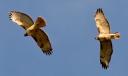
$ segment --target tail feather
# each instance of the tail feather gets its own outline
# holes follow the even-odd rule
[[[115,37],[113,38],[118,39],[120,38],[120,34],[121,33],[117,32],[115,33]]]
[[[120,33],[118,32],[114,32],[116,33],[111,34],[111,39],[119,39],[120,37]]]
[[[42,17],[38,17],[34,24],[35,24],[35,26],[39,28],[39,27],[43,27],[46,26],[46,22]]]

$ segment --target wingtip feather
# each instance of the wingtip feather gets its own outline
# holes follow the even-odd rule
[[[12,15],[12,12],[10,12],[12,11],[8,12],[9,18],[9,20],[13,20],[11,19]]]
[[[17,11],[13,10],[9,12],[8,11],[9,19],[12,20],[12,18],[13,14]]]
[[[42,50],[44,54],[49,55],[49,56],[52,55],[53,52],[52,49],[50,49],[46,51]]]
[[[107,69],[108,69],[109,66],[110,65],[100,60],[100,62],[102,66],[102,68]]]
[[[102,8],[98,8],[96,12],[96,14],[100,13],[104,14]]]

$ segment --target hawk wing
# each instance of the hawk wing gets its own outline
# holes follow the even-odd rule
[[[46,53],[44,54],[48,55],[52,54],[52,48],[48,37],[44,31],[40,29],[37,29],[34,35],[32,35],[32,37],[36,42],[38,46],[42,49],[43,53]],[[11,20],[19,25],[25,29],[25,30],[32,26],[34,23],[30,16],[27,15],[23,13],[16,11],[12,11],[9,13],[9,16],[10,20]],[[38,24],[42,24],[42,26],[38,26],[36,27],[41,27],[45,26],[45,21],[40,17],[38,17],[35,23],[38,25]]]
[[[31,17],[24,13],[16,11],[11,11],[10,13],[9,11],[9,16],[10,20],[11,20],[16,23],[22,27],[26,30],[27,29],[34,24],[33,19],[32,21]]]
[[[101,63],[103,68],[107,69],[109,67],[109,63],[111,59],[111,56],[113,52],[113,49],[111,40],[106,40],[104,41],[100,41],[100,63]]]
[[[97,28],[98,28],[98,32],[101,33],[110,33],[110,28],[109,23],[106,18],[104,14],[102,9],[100,8],[98,9],[97,10],[95,16],[95,20]]]
[[[34,40],[35,40],[37,44],[42,50],[42,52],[46,54],[47,55],[51,55],[52,53],[52,49],[50,41],[47,35],[43,30],[39,29],[37,29],[35,34],[33,35],[32,36]]]

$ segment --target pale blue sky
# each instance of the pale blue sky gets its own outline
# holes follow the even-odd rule
[[[126,0],[1,0],[0,3],[0,27],[1,25],[0,34],[1,35],[0,42],[0,76],[127,76],[128,74],[128,59],[127,61],[128,55],[128,29],[127,31],[128,25],[128,1]],[[49,56],[47,56],[41,52],[40,48],[39,48],[31,37],[24,37],[24,30],[20,27],[14,23],[9,20],[8,16],[8,12],[12,10],[15,10],[23,12],[31,16],[34,20],[39,16],[43,16],[47,21],[47,25],[44,29],[45,31],[48,35],[52,44],[53,50],[54,51],[53,55]],[[111,31],[114,32],[120,32],[121,34],[121,39],[119,40],[113,40],[113,48],[114,50],[110,64],[110,66],[108,70],[104,70],[101,66],[99,60],[99,42],[94,39],[94,37],[98,34],[96,26],[94,20],[94,15],[97,8],[103,8],[103,10],[108,20],[111,25]]]

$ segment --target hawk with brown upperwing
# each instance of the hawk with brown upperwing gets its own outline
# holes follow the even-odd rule
[[[32,19],[31,18],[31,17],[24,13],[17,11],[11,11],[10,13],[9,11],[9,16],[10,20],[11,20],[25,29],[25,33],[24,36],[30,36],[36,41],[37,45],[41,48],[42,52],[46,54],[47,55],[51,55],[52,53],[52,49],[50,41],[47,35],[41,28],[42,27],[46,26],[46,22],[42,17],[38,17],[34,23]]]
[[[101,63],[103,68],[106,69],[109,67],[109,62],[110,62],[113,51],[113,47],[112,44],[111,39],[119,39],[120,38],[120,34],[118,32],[112,33],[110,31],[110,27],[109,23],[104,14],[102,9],[100,8],[98,9],[97,10],[95,16],[95,20],[96,24],[99,34],[96,38],[98,41],[99,39],[100,45],[100,63]]]

